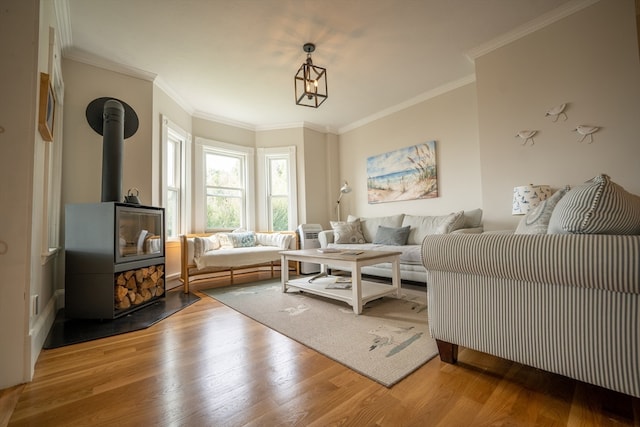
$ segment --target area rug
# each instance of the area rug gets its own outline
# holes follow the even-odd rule
[[[279,280],[270,280],[248,284],[203,290],[206,294],[235,310],[311,348],[385,386],[390,387],[424,364],[437,354],[437,346],[428,331],[426,304],[426,295],[407,293],[400,299],[385,297],[366,304],[362,314],[356,315],[346,303],[291,290],[284,294]]]
[[[116,319],[110,320],[76,319],[67,318],[63,309],[58,310],[53,324],[43,345],[43,349],[51,349],[121,334],[147,328],[198,301],[201,298],[190,293],[186,294],[181,291],[165,292],[165,297],[158,299],[153,303]]]

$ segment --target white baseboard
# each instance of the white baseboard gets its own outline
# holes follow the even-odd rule
[[[29,381],[33,378],[35,365],[48,334],[54,322],[58,309],[64,306],[64,290],[56,290],[53,297],[48,302],[45,307],[32,326],[29,331],[30,349],[31,358],[30,363],[30,370]]]

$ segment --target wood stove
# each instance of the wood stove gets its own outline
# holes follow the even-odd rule
[[[145,306],[164,296],[165,290],[164,270],[165,262],[164,209],[160,207],[142,206],[116,202],[65,205],[65,315],[70,318],[99,319],[113,319]]]

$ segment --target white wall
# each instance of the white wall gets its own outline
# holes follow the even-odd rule
[[[555,188],[582,183],[600,173],[605,173],[632,193],[640,194],[640,142],[637,128],[640,117],[640,67],[633,0],[618,0],[599,2],[521,39],[476,59],[483,203],[485,214],[485,229],[514,228],[521,217],[511,215],[511,199],[513,187],[530,183],[550,185]],[[578,135],[571,130],[580,124],[601,126],[592,144],[577,142]],[[565,102],[569,104],[566,111],[569,120],[554,123],[544,114],[549,108]],[[522,129],[538,129],[534,145],[523,146],[514,135]]]
[[[468,84],[341,135],[339,139],[340,181],[347,180],[354,190],[341,199],[341,218],[345,219],[348,214],[365,217],[389,215],[400,213],[419,215],[439,215],[461,210],[467,210],[482,207],[481,198],[478,133],[477,128],[477,105],[475,84]],[[373,204],[369,204],[367,198],[367,185],[366,162],[368,157],[411,146],[432,140],[436,141],[439,198]],[[335,198],[338,194],[339,186],[335,186]]]

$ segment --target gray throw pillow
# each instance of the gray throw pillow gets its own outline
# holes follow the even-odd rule
[[[331,221],[330,223],[334,233],[334,243],[339,244],[362,244],[366,242],[362,232],[360,220],[354,220],[356,221],[344,222],[339,222]]]
[[[552,215],[553,211],[557,204],[566,193],[568,191],[568,187],[556,191],[550,198],[544,200],[535,207],[530,210],[521,220],[514,234],[547,234],[550,219]]]
[[[406,245],[410,230],[410,226],[400,227],[391,227],[379,226],[373,242],[375,244],[389,245],[400,246]]]
[[[640,197],[627,192],[619,185],[610,180],[609,176],[601,174],[581,185],[574,187],[559,201],[551,216],[548,230],[548,234],[600,234],[629,235],[640,234]]]

